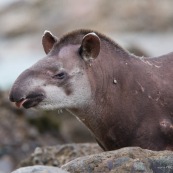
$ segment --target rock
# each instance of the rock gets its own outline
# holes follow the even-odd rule
[[[0,158],[0,173],[7,173],[11,172],[11,171],[13,167],[13,162],[10,156],[6,155],[5,155],[1,157]]]
[[[59,167],[79,157],[85,156],[102,152],[103,150],[96,144],[88,143],[84,143],[86,144],[70,144],[60,145],[48,147],[41,147],[43,148],[37,147],[32,155],[27,159],[23,161],[20,165],[23,166],[30,166],[39,164],[40,165],[46,165],[57,166]]]
[[[72,161],[62,166],[61,168],[70,172],[73,173],[88,172],[93,173],[97,172],[101,172],[108,173],[106,172],[130,173],[128,172],[135,173],[167,173],[172,173],[173,171],[173,152],[171,151],[159,151],[161,152],[147,150],[139,148],[140,147],[126,147],[128,148],[123,148],[118,150],[106,152],[103,152],[99,154],[96,154],[79,158]]]
[[[69,173],[66,171],[62,170],[62,169],[50,166],[29,166],[31,167],[26,167],[18,169],[15,171],[11,173]]]

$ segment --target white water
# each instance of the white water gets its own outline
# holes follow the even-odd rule
[[[29,67],[41,58],[45,56],[44,52],[42,48],[40,38],[33,36],[28,36],[24,37],[18,38],[7,40],[9,39],[0,39],[0,90],[5,90],[10,88],[12,84],[19,74],[27,68]]]

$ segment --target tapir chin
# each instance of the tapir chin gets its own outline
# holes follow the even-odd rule
[[[45,31],[42,40],[44,50],[47,55],[32,66],[21,73],[14,83],[10,92],[10,101],[14,102],[19,107],[30,108],[32,107],[40,109],[66,109],[80,119],[90,130],[94,134],[97,141],[104,150],[112,150],[130,146],[138,146],[145,149],[158,150],[173,150],[173,52],[159,57],[138,57],[130,53],[124,49],[115,42],[101,33],[89,30],[77,30],[63,36],[62,38],[57,38],[50,31]]]

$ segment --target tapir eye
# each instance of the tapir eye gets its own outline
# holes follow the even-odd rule
[[[65,72],[61,72],[53,76],[53,78],[58,79],[64,79],[66,77],[66,73]]]

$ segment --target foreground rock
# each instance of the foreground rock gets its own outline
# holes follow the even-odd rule
[[[23,166],[42,165],[48,165],[60,167],[65,164],[75,159],[83,156],[87,156],[93,154],[97,154],[103,152],[103,150],[97,145],[99,144],[89,143],[86,143],[82,144],[70,144],[60,145],[49,147],[41,147],[43,148],[37,147],[32,155],[21,163],[20,165],[23,167]]]
[[[115,172],[120,173],[154,173],[173,173],[173,151],[154,151],[138,148],[140,147],[128,147],[113,151],[105,152],[102,151],[97,144],[68,144],[66,145],[60,145],[53,147],[49,147],[37,148],[33,154],[26,160],[22,164],[22,166],[38,164],[54,166],[60,167],[63,170],[67,171],[71,173],[82,173],[80,172],[89,173],[95,173],[102,172],[107,173],[111,172],[111,173]],[[43,173],[47,170],[42,168]],[[19,173],[27,173],[22,171]],[[13,173],[18,173],[17,171]],[[54,173],[53,171],[49,173]]]
[[[11,173],[68,173],[68,172],[63,170],[59,168],[48,166],[33,166],[29,167],[21,168]]]
[[[136,147],[131,147],[133,148],[128,147],[130,148],[124,148],[119,150],[101,153],[76,159],[62,166],[61,168],[70,172],[71,173],[76,173],[87,172],[91,173],[100,172],[109,173],[107,172],[127,173],[131,172],[132,173],[141,173],[139,172],[148,173],[172,173],[173,171],[173,152],[169,151],[162,151],[158,152],[154,151],[146,150]]]

